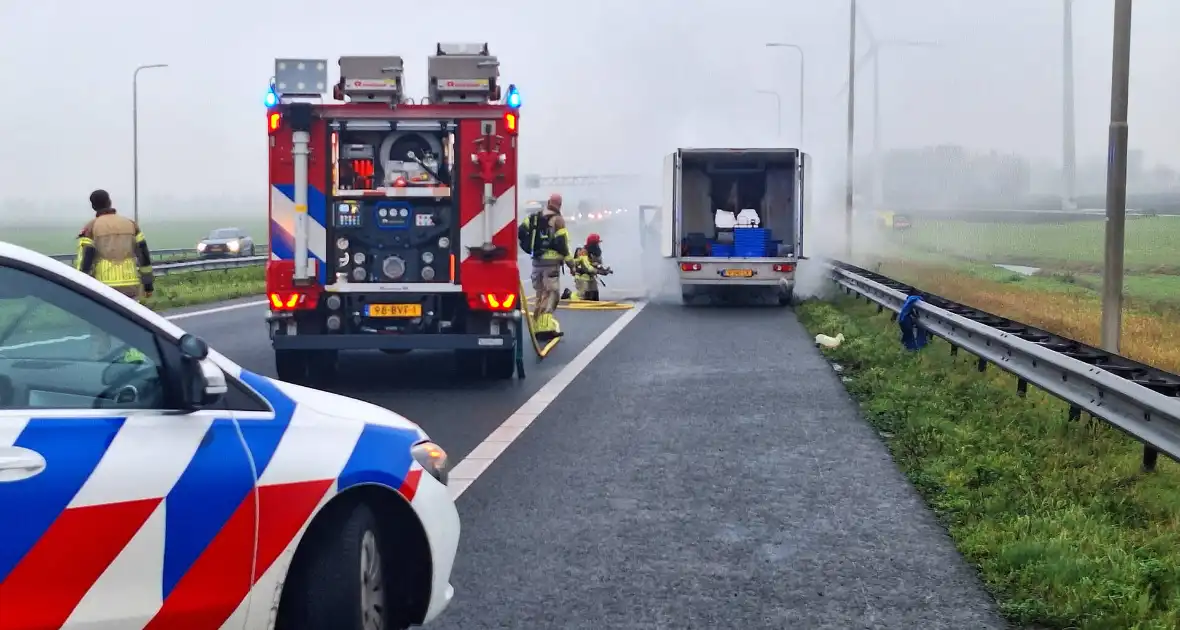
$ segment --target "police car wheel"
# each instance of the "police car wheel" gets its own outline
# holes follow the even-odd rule
[[[392,565],[385,553],[390,548],[383,539],[384,531],[373,511],[363,503],[358,503],[348,512],[334,515],[332,526],[318,530],[319,536],[305,542],[310,548],[301,549],[297,564],[293,564],[282,597],[277,628],[285,630],[397,630],[407,627],[397,616],[400,612],[389,607],[397,598],[389,570]]]

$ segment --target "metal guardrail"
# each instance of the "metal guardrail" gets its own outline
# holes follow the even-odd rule
[[[917,326],[951,344],[953,355],[961,348],[979,358],[978,368],[982,373],[990,363],[1016,376],[1018,393],[1023,396],[1030,383],[1070,404],[1069,418],[1076,421],[1083,410],[1144,443],[1143,469],[1154,470],[1159,452],[1180,462],[1180,377],[1061,336],[951,301],[846,263],[829,262],[832,280],[848,293],[857,295],[877,304],[879,311],[890,309],[897,316],[907,298],[913,295],[922,297],[915,305]]]
[[[154,276],[160,276],[181,273],[188,273],[200,271],[226,270],[228,269],[262,265],[270,258],[265,255],[252,256],[163,263],[153,264]]]
[[[194,248],[177,248],[175,249],[158,249],[152,251],[153,260],[165,258],[181,258],[186,259],[193,258],[197,258],[199,252]],[[51,255],[50,257],[61,262],[72,264],[76,254],[61,254]]]
[[[222,270],[260,265],[264,264],[270,256],[264,255],[201,259],[197,259],[197,250],[191,249],[161,249],[152,251],[154,275],[159,276],[189,272]],[[74,264],[75,254],[61,254],[49,256],[54,259],[65,264]],[[181,258],[182,260],[171,262],[154,262],[162,258]],[[189,258],[196,260],[185,260]]]

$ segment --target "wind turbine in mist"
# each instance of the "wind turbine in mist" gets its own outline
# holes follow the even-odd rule
[[[857,20],[863,29],[869,42],[869,47],[856,63],[855,74],[859,74],[870,61],[872,62],[872,83],[873,87],[872,120],[873,137],[872,156],[872,173],[873,177],[872,204],[874,210],[881,210],[883,195],[883,177],[881,141],[880,88],[880,54],[882,50],[900,48],[937,48],[942,46],[936,42],[911,40],[878,40],[860,9],[855,8]],[[837,99],[843,98],[849,88],[847,80],[836,96]]]

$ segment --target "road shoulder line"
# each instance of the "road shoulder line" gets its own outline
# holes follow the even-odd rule
[[[456,464],[450,474],[448,486],[453,499],[458,499],[505,451],[561,393],[622,331],[646,306],[647,302],[637,302],[632,309],[624,313],[546,383],[527,401],[494,430],[462,460]]]

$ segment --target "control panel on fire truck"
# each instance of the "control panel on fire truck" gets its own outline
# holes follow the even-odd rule
[[[440,110],[439,119],[401,118],[397,108],[416,104],[405,95],[403,58],[396,56],[356,56],[339,58],[340,80],[332,89],[334,99],[341,101],[371,104],[389,103],[391,115],[351,120],[345,115],[330,121],[331,153],[331,192],[329,202],[328,248],[329,282],[361,283],[455,282],[460,236],[457,198],[451,193],[456,166],[457,121]],[[500,100],[499,63],[486,44],[439,44],[428,62],[427,96],[420,103],[438,105],[488,103]],[[325,77],[297,75],[311,67],[306,60],[276,65],[276,86],[283,96],[312,96],[320,93]],[[508,103],[519,108],[519,94],[510,86]],[[315,62],[316,73],[324,73],[323,62]]]

